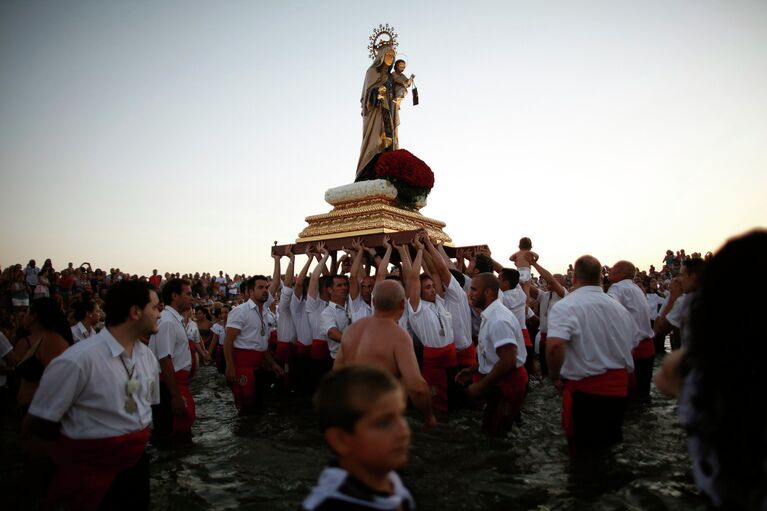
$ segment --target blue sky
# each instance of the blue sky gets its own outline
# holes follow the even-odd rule
[[[400,144],[430,164],[437,179],[424,214],[444,221],[456,245],[488,243],[499,260],[506,260],[521,236],[530,236],[543,264],[559,270],[583,253],[591,253],[608,264],[625,257],[644,267],[659,261],[666,248],[711,251],[728,237],[767,222],[767,58],[767,4],[758,1],[538,2],[318,2],[86,1],[48,2],[8,1],[0,4],[0,203],[0,266],[52,257],[56,267],[88,260],[96,266],[149,274],[152,268],[169,271],[269,272],[269,246],[293,241],[305,225],[304,217],[329,211],[323,191],[353,181],[361,141],[360,92],[368,60],[367,38],[378,23],[393,24],[418,86],[422,104],[413,107],[408,97],[401,110]]]

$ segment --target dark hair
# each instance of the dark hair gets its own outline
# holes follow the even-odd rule
[[[486,272],[475,275],[471,281],[476,289],[478,285],[482,286],[482,293],[486,289],[490,289],[493,295],[497,298],[500,288],[500,283],[498,278],[491,272]]]
[[[208,321],[212,321],[212,317],[210,312],[206,307],[202,306],[199,306],[195,308],[195,312],[197,312],[202,311],[204,316]]]
[[[525,250],[529,250],[532,249],[532,243],[530,238],[528,237],[522,237],[519,241],[519,249]]]
[[[172,278],[166,282],[162,289],[162,301],[167,305],[171,305],[172,301],[172,294],[181,294],[184,285],[190,285],[188,281],[178,278]]]
[[[595,257],[588,255],[584,255],[577,259],[574,265],[574,274],[580,285],[601,285],[602,281],[602,269],[601,264]]]
[[[108,326],[120,325],[126,321],[129,317],[131,307],[136,306],[142,310],[151,300],[150,291],[156,291],[154,287],[147,282],[128,280],[123,280],[111,285],[105,297],[104,310],[106,316],[105,323]]]
[[[328,275],[320,277],[319,284],[320,290],[323,290],[328,288],[332,288],[335,276],[331,275]]]
[[[508,282],[511,289],[513,289],[519,284],[520,274],[518,270],[514,269],[506,268],[501,269],[501,280]]]
[[[731,308],[733,268],[759,268],[767,257],[767,230],[757,230],[727,242],[705,266],[700,277],[698,290],[693,297],[690,312],[690,338],[681,369],[684,374],[694,372],[685,384],[685,390],[690,393],[693,412],[687,427],[688,433],[700,439],[702,455],[712,455],[720,464],[713,484],[722,501],[721,509],[762,509],[767,501],[767,436],[767,370],[763,362],[767,356],[767,340],[763,334],[761,294],[767,283],[767,273],[760,271],[752,272],[750,285],[742,290],[749,295],[738,301],[738,321],[725,321],[720,311]],[[744,345],[742,350],[723,349],[722,340],[739,339]]]
[[[391,392],[401,390],[400,384],[387,372],[375,367],[362,365],[352,365],[328,373],[321,381],[313,399],[315,411],[322,431],[332,427],[338,427],[353,433],[357,421],[366,414],[366,409],[378,400],[382,396]]]
[[[705,263],[703,259],[698,257],[684,260],[682,264],[686,269],[688,275],[696,275],[700,276],[704,269]]]
[[[85,298],[74,303],[72,307],[74,319],[79,322],[83,320],[88,313],[92,312],[95,308],[96,304],[94,300]]]
[[[457,282],[459,286],[463,288],[465,284],[465,275],[461,272],[454,268],[450,268],[449,271],[453,277]]]
[[[406,64],[405,60],[401,59],[397,59],[394,63],[395,69],[397,65],[397,64],[401,62]]]
[[[493,271],[493,264],[491,258],[485,254],[479,254],[475,255],[475,269],[480,273],[488,273]]]
[[[72,345],[74,341],[70,327],[68,322],[66,316],[59,305],[54,299],[46,297],[41,297],[33,300],[30,304],[29,312],[35,316],[35,321],[45,329],[56,333],[63,337],[68,344]]]

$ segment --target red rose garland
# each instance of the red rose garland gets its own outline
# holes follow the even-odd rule
[[[403,149],[393,151],[388,151],[381,154],[378,159],[375,167],[376,173],[379,177],[389,180],[395,184],[400,183],[410,187],[424,189],[424,195],[434,186],[434,175],[428,165],[408,151]]]

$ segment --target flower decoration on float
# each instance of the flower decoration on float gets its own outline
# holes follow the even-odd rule
[[[427,164],[405,149],[384,152],[378,157],[375,168],[376,175],[391,182],[397,190],[397,203],[402,207],[408,209],[417,209],[423,205],[434,184],[434,174]]]
[[[397,40],[398,34],[393,30],[395,29],[388,24],[379,24],[379,26],[373,29],[373,33],[369,38],[370,43],[368,44],[369,55],[371,59],[375,59],[377,54],[378,50],[385,46],[388,46],[396,50],[398,44]]]

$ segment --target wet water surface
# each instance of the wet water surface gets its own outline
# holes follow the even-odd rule
[[[413,437],[410,462],[403,477],[421,510],[565,510],[574,509],[697,510],[706,509],[692,482],[683,433],[677,423],[675,402],[660,398],[653,388],[652,402],[629,408],[624,427],[624,440],[607,459],[575,464],[569,458],[560,422],[560,398],[550,383],[533,381],[522,414],[522,423],[504,439],[489,439],[480,434],[480,412],[468,410],[440,418],[440,427],[431,433],[420,432],[420,422],[412,415]],[[296,510],[315,482],[319,473],[331,457],[316,426],[308,399],[274,394],[268,398],[268,410],[261,416],[238,417],[223,378],[211,367],[202,367],[191,384],[197,404],[198,420],[194,428],[195,446],[171,454],[151,449],[153,509],[227,509]]]

